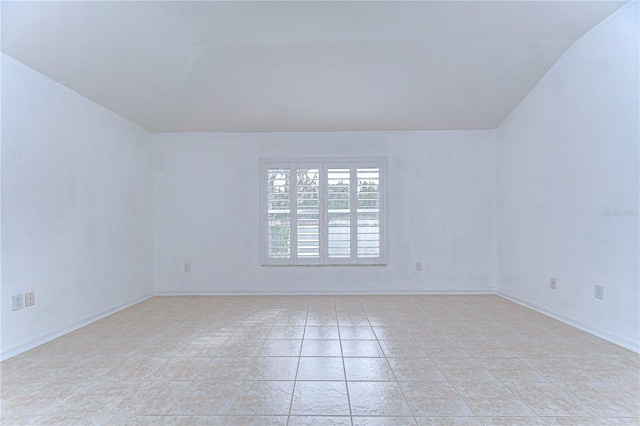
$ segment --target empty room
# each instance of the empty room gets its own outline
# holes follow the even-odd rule
[[[639,2],[635,1],[465,1],[384,2],[156,1],[1,1],[1,243],[0,425],[640,425],[640,84]]]

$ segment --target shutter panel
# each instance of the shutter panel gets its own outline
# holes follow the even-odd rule
[[[329,168],[327,171],[327,208],[328,258],[350,258],[351,245],[350,190],[351,170],[347,168]]]
[[[287,168],[267,169],[267,219],[268,223],[267,238],[267,257],[277,259],[289,259],[291,256],[291,198],[290,190],[291,186],[291,176],[290,169]]]
[[[320,170],[316,168],[311,169],[297,169],[296,173],[297,181],[296,189],[297,199],[297,229],[296,233],[297,243],[297,256],[298,260],[304,263],[305,259],[320,259],[320,184],[319,180]]]
[[[381,253],[380,246],[380,221],[381,217],[380,212],[380,169],[376,167],[369,168],[357,168],[357,210],[356,214],[357,226],[357,258],[379,258]]]

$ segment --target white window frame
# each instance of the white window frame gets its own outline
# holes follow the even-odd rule
[[[260,158],[260,190],[261,198],[260,221],[261,226],[260,235],[260,253],[262,266],[333,266],[348,265],[352,266],[377,265],[386,265],[388,251],[386,197],[386,181],[387,157],[369,157],[367,158]],[[294,224],[297,220],[294,205],[296,198],[292,196],[290,213],[292,218],[290,258],[269,258],[268,253],[268,218],[267,203],[268,169],[281,168],[291,170],[292,180],[296,169],[301,168],[318,168],[320,173],[319,186],[320,215],[319,228],[320,237],[318,258],[297,258],[297,236],[294,232]],[[329,258],[327,237],[328,231],[327,216],[328,212],[327,189],[327,169],[346,168],[351,169],[350,195],[350,210],[351,218],[350,222],[351,234],[350,244],[351,254],[350,258]],[[357,250],[357,223],[356,219],[357,205],[357,168],[379,168],[379,236],[380,244],[378,257],[358,257]]]

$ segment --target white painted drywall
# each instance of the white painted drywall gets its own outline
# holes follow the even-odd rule
[[[152,268],[152,201],[151,152],[148,132],[7,56],[2,54],[2,302],[2,357],[7,357],[96,316],[153,293]],[[36,291],[36,305],[12,313],[10,296],[30,290]]]
[[[639,346],[640,305],[638,200],[639,196],[639,57],[638,2],[632,2],[577,41],[497,129],[497,176],[499,261],[500,265],[499,292],[637,350]],[[595,284],[605,286],[604,301],[593,298]],[[557,277],[557,290],[549,289],[549,277]]]
[[[428,132],[282,133],[260,134],[153,134],[154,164],[154,205],[155,281],[157,293],[362,293],[495,291],[495,135],[494,131]],[[389,266],[329,267],[264,267],[260,265],[259,245],[261,196],[259,162],[260,157],[388,156],[387,189],[389,252]],[[423,272],[417,272],[414,264],[419,261],[424,262]],[[184,261],[191,262],[191,272],[184,272]]]

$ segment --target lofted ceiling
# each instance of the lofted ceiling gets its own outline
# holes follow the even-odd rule
[[[286,2],[129,1],[117,2],[2,1],[2,51],[27,65],[152,132],[228,132],[494,129],[574,41],[625,3],[614,1],[564,1]]]

